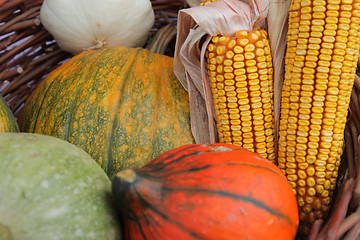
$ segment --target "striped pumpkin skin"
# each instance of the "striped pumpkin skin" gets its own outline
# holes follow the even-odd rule
[[[294,239],[298,225],[298,213],[296,199],[284,175],[275,165],[256,154],[235,145],[217,143],[213,144],[193,144],[182,146],[162,154],[143,167],[135,170],[130,169],[117,173],[112,181],[112,190],[117,206],[123,217],[123,226],[126,239],[144,239],[148,240],[163,239],[287,239]]]
[[[19,130],[17,123],[14,116],[9,107],[1,95],[0,96],[0,133],[7,132],[18,132]]]
[[[38,133],[54,136],[68,141],[83,149],[96,160],[111,178],[115,172],[127,167],[140,167],[159,154],[175,147],[194,142],[190,127],[190,113],[188,95],[173,73],[173,58],[153,53],[141,48],[133,48],[117,47],[86,51],[76,56],[53,71],[41,84],[27,101],[19,118],[19,126],[22,131]]]

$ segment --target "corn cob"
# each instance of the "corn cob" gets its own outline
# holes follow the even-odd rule
[[[359,51],[359,44],[360,0],[292,0],[289,15],[289,24],[286,55],[285,60],[285,74],[282,93],[279,138],[278,166],[283,171],[292,187],[298,202],[302,232],[306,234],[315,220],[326,216],[336,184],[342,151],[344,131],[348,107],[353,84]]]
[[[239,30],[234,37],[224,36],[213,36],[208,46],[206,54],[208,74],[213,96],[219,141],[223,143],[229,143],[241,146],[250,151],[259,153],[262,156],[273,162],[275,161],[274,144],[273,89],[273,71],[269,45],[265,31],[260,29],[255,29],[251,31]]]

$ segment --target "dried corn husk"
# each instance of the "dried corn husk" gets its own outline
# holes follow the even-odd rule
[[[186,3],[191,7],[200,6],[198,5],[202,2],[199,0],[186,0]]]
[[[269,5],[269,0],[245,0],[241,1],[237,0],[219,0],[205,6],[197,6],[179,11],[177,24],[178,32],[176,42],[174,57],[174,71],[177,77],[189,94],[191,121],[192,132],[197,143],[212,143],[216,142],[216,134],[215,119],[212,95],[208,81],[205,66],[205,54],[206,48],[212,36],[221,34],[230,36],[234,36],[237,31],[242,30],[251,30],[255,27],[264,27]]]
[[[146,49],[150,51],[156,53],[163,54],[165,55],[166,50],[168,47],[170,41],[174,38],[175,38],[177,32],[176,25],[171,23],[169,23],[169,24],[162,28],[158,30],[154,36],[150,41],[146,47]]]
[[[280,113],[281,93],[284,74],[285,56],[287,36],[288,26],[288,19],[289,9],[291,4],[291,0],[270,0],[269,10],[267,18],[267,22],[269,39],[271,50],[274,72],[274,104],[275,126],[275,141],[277,142],[278,137],[278,133],[280,118]],[[275,144],[275,151],[277,154],[277,144]]]

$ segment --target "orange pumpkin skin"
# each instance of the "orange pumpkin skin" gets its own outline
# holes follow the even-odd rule
[[[143,167],[135,170],[129,169],[116,174],[112,182],[112,189],[115,201],[123,217],[123,226],[126,239],[142,239],[146,240],[171,239],[254,239],[270,240],[277,239],[287,240],[294,239],[298,228],[298,212],[296,200],[291,188],[282,172],[272,163],[256,154],[234,145],[215,143],[217,144],[196,144],[186,145],[163,153]]]

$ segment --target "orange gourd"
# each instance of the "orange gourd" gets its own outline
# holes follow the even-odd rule
[[[190,127],[190,111],[187,93],[173,73],[173,58],[160,54],[154,53],[142,48],[111,47],[85,51],[72,58],[50,73],[27,100],[19,117],[19,126],[21,131],[36,133],[53,136],[68,141],[84,150],[99,163],[111,179],[116,172],[125,168],[140,167],[158,155],[175,147],[195,142]]]
[[[296,200],[291,188],[282,172],[272,163],[256,154],[234,145],[217,143],[215,144],[189,144],[163,153],[140,169],[127,169],[116,174],[112,182],[112,189],[115,201],[123,217],[123,226],[126,239],[190,239],[276,239],[294,239],[298,225],[298,213]]]

